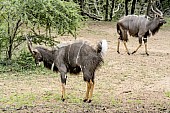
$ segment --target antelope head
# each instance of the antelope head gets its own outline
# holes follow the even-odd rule
[[[41,54],[38,49],[32,47],[32,43],[30,39],[29,40],[27,36],[26,35],[27,44],[28,48],[32,55],[35,60],[36,65],[40,65],[40,62],[44,61],[43,60],[43,58]]]
[[[155,18],[158,19],[159,19],[159,25],[162,25],[166,23],[165,19],[164,21],[163,13],[158,9],[156,7],[154,11],[153,6],[151,6],[151,9],[154,14]]]

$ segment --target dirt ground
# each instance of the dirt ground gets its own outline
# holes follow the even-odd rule
[[[0,112],[41,112],[76,113],[140,113],[170,113],[170,45],[170,31],[164,28],[159,31],[155,36],[149,37],[148,42],[148,51],[150,55],[148,57],[145,53],[144,46],[141,47],[136,54],[131,55],[127,55],[123,43],[121,43],[120,48],[120,54],[116,53],[117,44],[117,40],[118,36],[116,32],[116,28],[114,24],[109,22],[88,22],[87,24],[79,33],[77,40],[87,40],[94,48],[100,40],[105,39],[108,41],[108,50],[106,55],[104,59],[105,62],[101,68],[96,71],[95,82],[95,87],[94,92],[93,99],[91,103],[83,103],[82,100],[85,95],[86,85],[82,77],[82,72],[79,76],[72,75],[68,75],[68,80],[66,88],[67,98],[65,102],[62,102],[60,99],[61,92],[60,83],[60,78],[57,74],[46,76],[38,76],[30,78],[28,77],[25,78],[12,80],[8,79],[0,78],[0,87],[2,88],[1,93],[4,93],[3,97],[8,96],[15,92],[16,93],[23,94],[27,92],[35,94],[37,99],[45,95],[52,98],[42,101],[41,99],[38,101],[33,101],[31,105],[22,104],[19,108],[15,107],[15,102],[13,106],[2,102],[0,105],[5,106],[0,109]],[[130,52],[134,51],[138,45],[138,41],[137,38],[129,37],[129,41],[127,44]],[[75,40],[69,36],[65,36],[61,38],[62,43]]]

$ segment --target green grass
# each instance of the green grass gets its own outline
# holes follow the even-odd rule
[[[34,79],[38,77],[43,77],[44,75],[44,77],[48,76],[53,78],[54,77],[58,77],[59,73],[55,73],[50,70],[46,69],[42,67],[36,67],[38,68],[32,71],[30,69],[29,71],[15,72],[16,71],[1,73],[0,75],[0,79],[5,80],[15,80],[13,81],[20,80],[27,80],[29,81]]]
[[[50,91],[46,91],[45,93],[41,95],[40,100],[42,100],[44,102],[49,102],[53,101],[58,102],[56,101],[61,101],[61,94],[59,94],[55,92]]]
[[[54,102],[61,101],[61,95],[58,94],[53,92],[48,91],[43,94],[39,94],[36,92],[37,93],[32,92],[24,93],[12,93],[11,95],[5,96],[2,94],[0,94],[1,97],[0,100],[1,105],[0,108],[4,108],[8,106],[18,108],[24,106],[34,106],[39,103],[50,103],[56,101]],[[72,98],[75,100],[73,101],[72,99],[72,102],[76,102],[75,99],[76,98]]]
[[[33,106],[35,101],[37,100],[37,95],[33,93],[26,93],[22,94],[16,93],[14,93],[8,96],[4,96],[1,98],[0,99],[0,103],[2,103],[2,106],[1,107],[11,106],[15,106],[16,108],[20,107],[24,105],[29,106]]]
[[[99,104],[101,104],[102,101],[101,100],[102,96],[101,98],[101,94],[100,94],[96,92],[97,93],[93,93],[93,97],[92,98],[94,103]]]
[[[170,91],[166,92],[165,93],[166,97],[169,97],[170,99]]]
[[[76,94],[74,94],[70,93],[66,95],[67,97],[66,98],[69,103],[78,103],[76,104],[82,103],[82,101],[78,96],[77,98]]]
[[[141,104],[143,102],[141,100],[137,99],[133,100],[129,100],[126,102],[131,103]]]

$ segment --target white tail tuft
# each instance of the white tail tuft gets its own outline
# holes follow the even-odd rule
[[[102,45],[101,43],[102,48],[101,52],[103,57],[105,55],[108,48],[108,45],[106,40],[105,39],[101,41]]]

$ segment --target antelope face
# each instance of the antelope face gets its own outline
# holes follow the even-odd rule
[[[40,52],[36,49],[34,50],[33,51],[33,58],[34,56],[36,66],[41,64],[39,63],[43,61],[43,58]]]
[[[166,24],[166,22],[163,17],[160,17],[160,19],[159,24],[163,24],[161,25]]]
[[[28,48],[35,60],[35,64],[38,65],[40,65],[40,62],[44,61],[43,60],[43,58],[41,54],[38,49],[39,48],[34,48],[32,47],[32,43],[30,39],[26,36],[26,37]]]
[[[166,21],[164,19],[163,14],[159,9],[155,8],[155,11],[151,5],[151,9],[155,15],[155,17],[159,19],[159,25],[162,25],[166,23]]]

